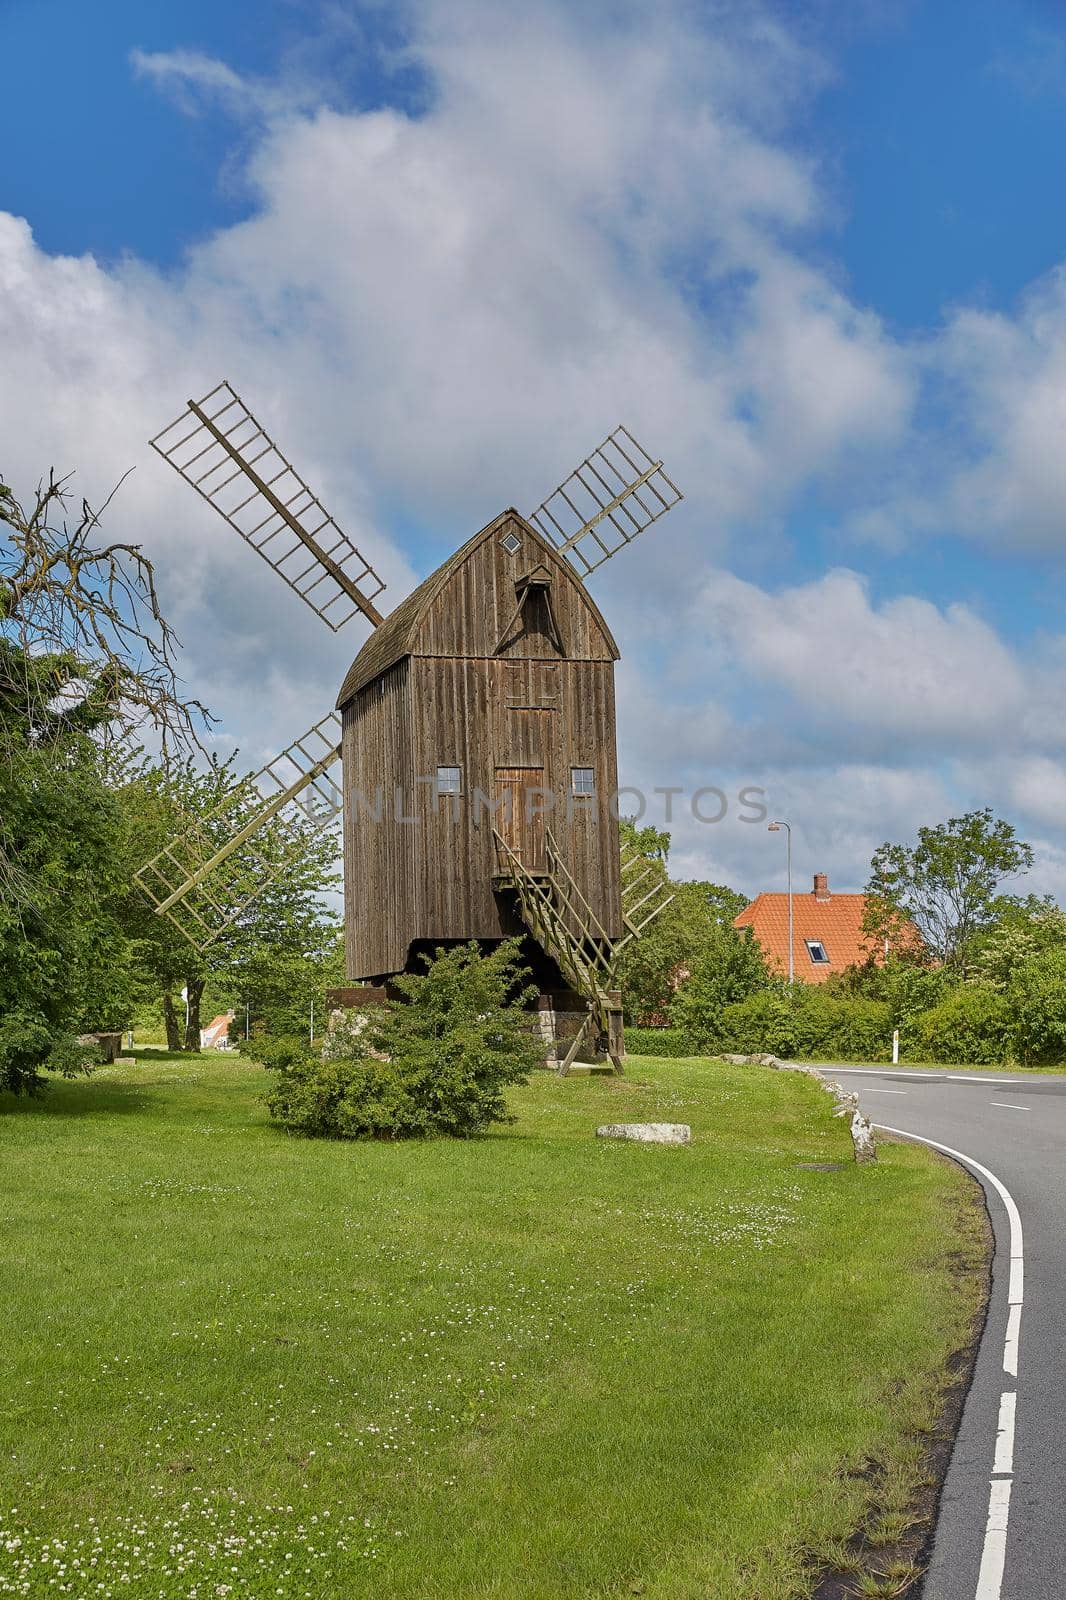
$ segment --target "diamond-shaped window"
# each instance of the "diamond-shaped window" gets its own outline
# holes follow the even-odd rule
[[[521,548],[521,541],[514,532],[509,531],[501,537],[499,542],[502,548],[510,555],[516,555]]]

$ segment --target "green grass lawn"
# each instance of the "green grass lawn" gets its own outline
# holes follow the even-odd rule
[[[917,1146],[884,1146],[876,1167],[856,1168],[845,1123],[828,1117],[829,1098],[803,1075],[699,1062],[630,1058],[625,1080],[562,1081],[546,1074],[512,1096],[518,1122],[478,1141],[351,1145],[290,1140],[266,1122],[263,1069],[228,1058],[157,1058],[54,1086],[39,1104],[0,1099],[3,1344],[0,1439],[0,1594],[296,1600],[300,1597],[543,1600],[639,1594],[657,1600],[778,1600],[803,1593],[811,1561],[837,1557],[868,1509],[871,1461],[886,1468],[879,1503],[898,1507],[912,1488],[946,1356],[964,1341],[981,1293],[981,1218],[967,1179]],[[593,1138],[598,1122],[647,1119],[691,1122],[690,1148],[644,1147]],[[837,1161],[840,1172],[802,1171],[797,1163]]]

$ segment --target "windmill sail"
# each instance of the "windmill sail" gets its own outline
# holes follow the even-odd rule
[[[186,410],[149,442],[322,619],[335,632],[360,611],[376,626],[383,619],[374,602],[386,586],[286,459],[226,380],[199,401],[188,401]]]
[[[684,498],[664,471],[662,461],[653,459],[624,426],[618,426],[532,514],[529,520],[571,563],[584,579]]]
[[[635,850],[623,851],[621,862],[621,897],[623,920],[627,931],[622,943],[622,948],[633,938],[639,938],[645,929],[676,897],[669,891],[669,880],[657,871],[640,852]]]
[[[182,832],[133,876],[159,916],[166,916],[197,949],[203,950],[226,932],[237,928],[254,901],[304,854],[310,837],[336,821],[341,811],[341,795],[327,773],[340,758],[340,718],[332,712],[249,778],[240,783],[206,816],[189,820]]]

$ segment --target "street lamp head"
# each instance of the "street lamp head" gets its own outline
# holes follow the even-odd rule
[[[768,824],[768,831],[780,831],[780,823],[775,821]]]

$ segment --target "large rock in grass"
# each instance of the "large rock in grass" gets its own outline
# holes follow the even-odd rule
[[[623,1139],[641,1142],[676,1145],[689,1144],[692,1138],[690,1125],[666,1123],[633,1123],[604,1125],[596,1129],[597,1137]]]

